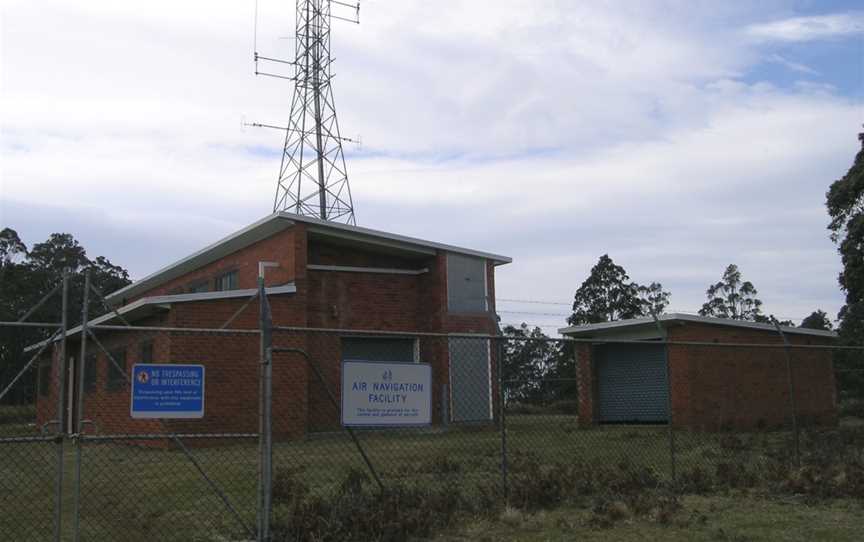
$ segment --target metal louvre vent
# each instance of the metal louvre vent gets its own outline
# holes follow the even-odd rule
[[[460,337],[449,339],[448,344],[450,367],[451,400],[452,408],[452,421],[457,422],[488,421],[492,418],[490,359],[489,341],[485,339],[476,339]]]
[[[417,361],[415,357],[415,339],[409,338],[352,338],[341,338],[342,360],[368,361],[391,362],[412,362]]]
[[[478,258],[451,253],[447,254],[447,274],[448,308],[450,312],[483,312],[487,310],[485,274],[485,260]]]

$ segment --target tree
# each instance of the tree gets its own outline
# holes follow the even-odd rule
[[[831,219],[828,228],[831,232],[831,239],[838,244],[838,250],[841,256],[843,268],[838,278],[840,286],[846,294],[845,304],[838,316],[840,322],[838,331],[841,337],[851,344],[864,344],[864,132],[858,136],[863,146],[857,154],[851,167],[844,177],[833,182],[826,195],[826,205]]]
[[[661,283],[652,282],[650,286],[645,287],[631,281],[623,267],[616,265],[608,255],[604,254],[592,269],[589,276],[581,285],[574,295],[573,312],[566,321],[571,325],[578,325],[613,321],[649,315],[652,309],[661,314],[669,302],[670,293],[663,291]]]
[[[35,244],[29,254],[30,267],[34,270],[42,271],[50,274],[60,276],[65,268],[73,273],[78,271],[90,263],[86,256],[86,252],[72,235],[65,233],[53,233],[46,242]]]
[[[16,262],[17,259],[27,256],[27,250],[26,246],[20,239],[16,231],[8,227],[0,231],[0,266],[5,266]]]
[[[100,255],[94,261],[87,258],[85,250],[71,234],[54,233],[45,242],[35,244],[29,252],[13,228],[5,228],[0,233],[0,321],[16,321],[60,283],[64,270],[69,270],[68,323],[70,327],[80,323],[84,284],[83,269],[90,269],[91,283],[102,292],[107,294],[130,283],[128,272]],[[24,347],[46,338],[49,330],[36,328],[20,328],[0,327],[0,382],[9,382],[27,361],[23,352]],[[51,297],[30,317],[30,321],[59,322],[62,316],[62,299],[59,293]],[[24,403],[32,400],[33,371],[29,371],[19,385],[5,398],[3,402]],[[88,313],[94,316],[107,312],[100,300],[91,294]]]
[[[653,282],[648,286],[638,286],[638,294],[642,309],[643,315],[658,315],[663,313],[669,304],[670,297],[670,293],[663,290],[662,285],[658,282]]]
[[[740,320],[747,320],[761,322],[766,322],[770,320],[761,313],[762,301],[756,297],[758,293],[753,284],[748,281],[742,281],[741,273],[736,265],[730,264],[726,269],[720,281],[710,286],[706,292],[707,301],[699,311],[699,315]]]
[[[547,380],[561,359],[560,342],[551,340],[537,327],[531,329],[523,322],[518,328],[508,324],[502,331],[506,339],[504,343],[503,377],[506,400],[523,403],[540,404],[555,399],[555,390]]]
[[[803,319],[799,327],[802,328],[830,331],[833,329],[832,323],[825,312],[821,310],[815,310],[810,315]]]
[[[832,183],[826,195],[826,204],[830,219],[828,228],[841,256],[842,270],[838,278],[841,288],[845,293],[845,304],[838,313],[838,333],[841,344],[848,346],[864,346],[864,132],[858,136],[863,145],[846,175]],[[860,397],[864,390],[864,373],[859,372],[864,366],[864,353],[857,351],[837,351],[835,355],[835,367],[842,370],[837,373],[838,386],[841,398]]]

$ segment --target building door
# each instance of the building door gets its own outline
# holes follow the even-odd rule
[[[646,343],[647,344],[610,344],[597,346],[595,350],[595,364],[597,379],[597,394],[599,401],[599,422],[604,423],[665,423],[669,419],[667,397],[668,393],[664,349],[662,345]]]
[[[487,421],[492,419],[491,375],[490,367],[491,363],[488,339],[461,338],[449,338],[449,356],[450,392],[452,415],[452,421],[457,422]]]

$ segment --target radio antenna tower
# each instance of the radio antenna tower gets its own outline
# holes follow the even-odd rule
[[[252,123],[253,126],[276,128],[285,130],[285,140],[273,208],[274,212],[287,211],[324,220],[356,224],[342,143],[357,141],[341,137],[331,83],[333,76],[330,50],[331,18],[359,24],[359,3],[351,4],[334,0],[296,0],[296,35],[295,58],[291,61],[260,56],[257,51],[257,12],[256,17],[256,50],[254,56],[256,74],[293,80],[295,84],[289,121],[287,127],[281,127]],[[294,65],[293,77],[259,71],[259,61]],[[333,5],[350,12],[354,17],[343,17],[330,12]]]

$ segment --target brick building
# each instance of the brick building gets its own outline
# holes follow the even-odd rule
[[[307,351],[320,367],[332,391],[339,397],[341,359],[358,359],[431,363],[433,377],[433,421],[479,421],[492,419],[492,353],[487,341],[473,341],[469,349],[454,339],[427,338],[417,333],[468,334],[497,334],[494,288],[495,267],[512,261],[508,257],[281,212],[269,216],[110,295],[106,299],[122,318],[111,312],[92,320],[91,324],[149,326],[176,328],[218,328],[236,314],[229,328],[251,331],[230,335],[199,333],[98,330],[97,339],[128,371],[137,362],[202,364],[206,366],[205,415],[202,420],[169,422],[171,430],[181,432],[255,432],[258,426],[258,368],[260,348],[257,299],[240,311],[256,290],[261,267],[275,326],[321,328],[358,331],[336,333],[276,332],[275,345],[299,347]],[[339,414],[328,401],[326,392],[302,358],[289,354],[276,354],[273,368],[273,405],[274,433],[292,435],[339,426]],[[101,433],[145,433],[158,429],[156,420],[131,420],[129,387],[94,341],[88,338],[84,380],[84,419],[92,420]],[[38,422],[43,424],[55,416],[59,365],[57,347],[39,367]],[[65,368],[72,383],[77,373],[80,327],[70,331]],[[65,427],[74,430],[77,385],[69,387],[63,418]],[[362,334],[362,330],[390,332],[386,334]]]
[[[670,415],[674,425],[702,430],[715,430],[734,427],[740,429],[779,426],[790,422],[789,375],[784,349],[752,346],[759,344],[784,344],[773,325],[680,314],[665,314],[659,318],[663,331],[671,342],[708,343],[704,345],[668,345],[668,378],[666,370],[666,350],[658,343],[662,335],[651,317],[563,328],[559,331],[565,336],[589,340],[576,345],[580,423],[667,423]],[[824,349],[793,349],[791,366],[796,414],[802,423],[833,424],[837,419],[837,401],[831,350]],[[829,345],[837,336],[833,332],[790,327],[783,330],[792,345]],[[589,339],[641,341],[637,343],[592,344]],[[720,342],[742,346],[719,346]]]

